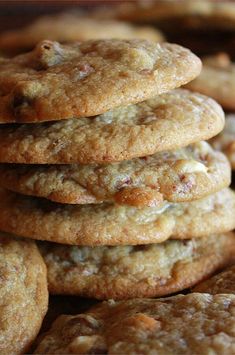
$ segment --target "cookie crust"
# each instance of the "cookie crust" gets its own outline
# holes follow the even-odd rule
[[[88,247],[66,246],[53,243],[46,243],[39,246],[48,269],[48,283],[50,292],[54,294],[68,294],[85,297],[90,297],[100,299],[123,299],[145,297],[157,297],[181,291],[196,284],[200,280],[209,276],[219,268],[227,265],[231,260],[235,260],[235,235],[231,233],[226,235],[209,236],[185,241],[171,240],[158,244],[152,244],[140,246],[96,247],[92,248]]]
[[[29,240],[17,239],[12,236],[1,232],[0,237],[0,325],[0,354],[22,354],[28,351],[32,343],[35,339],[40,329],[42,321],[47,310],[48,302],[47,278],[46,267],[40,254],[34,242]]]
[[[116,162],[154,154],[158,152],[175,149],[202,140],[206,140],[218,134],[224,128],[224,114],[220,106],[210,98],[185,90],[179,89],[138,104],[119,108],[96,117],[66,120],[50,123],[15,125],[6,125],[0,126],[0,162],[10,163],[41,164],[63,164],[80,163],[84,164]]]
[[[0,196],[0,228],[5,231],[35,239],[44,240],[65,244],[92,246],[101,245],[134,245],[154,243],[159,243],[171,237],[182,239],[198,238],[216,233],[222,233],[232,230],[235,226],[234,216],[235,212],[235,193],[229,189],[225,189],[217,193],[200,200],[175,204],[163,203],[157,207],[140,209],[132,207],[109,204],[93,205],[64,205],[37,198],[29,197],[2,190]]]

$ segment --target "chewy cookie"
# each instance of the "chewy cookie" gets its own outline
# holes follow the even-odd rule
[[[235,169],[235,115],[233,114],[228,114],[227,116],[226,114],[225,126],[224,130],[218,135],[210,140],[210,142],[215,149],[222,151],[227,157],[228,158],[233,169]]]
[[[15,53],[30,50],[39,42],[45,39],[66,43],[76,41],[85,41],[91,39],[108,39],[112,38],[121,39],[131,39],[136,38],[147,39],[158,42],[162,42],[164,38],[161,32],[151,27],[137,27],[130,24],[113,20],[99,20],[74,13],[60,13],[60,14],[44,16],[37,19],[31,24],[23,28],[9,31],[1,33],[0,38],[0,50],[9,53]]]
[[[49,292],[57,294],[66,294],[103,299],[120,299],[161,296],[180,291],[191,286],[211,274],[220,267],[235,259],[235,235],[231,234],[211,236],[183,241],[170,240],[163,243],[138,246],[126,246],[110,247],[104,246],[91,248],[87,247],[67,246],[54,243],[43,243],[40,248],[48,270]]]
[[[11,163],[42,164],[100,163],[115,162],[153,154],[157,152],[181,147],[202,140],[208,139],[219,133],[224,128],[224,114],[220,106],[210,98],[185,90],[180,89],[158,96],[144,102],[119,108],[105,113],[96,117],[66,120],[48,123],[16,125],[0,125],[0,162]]]
[[[57,42],[49,41],[39,42],[33,51],[10,59],[0,58],[0,83],[2,90],[2,99],[0,103],[0,122],[4,123],[11,122],[31,122],[46,121],[85,117],[97,115],[120,106],[136,103],[168,91],[187,83],[199,75],[201,68],[201,60],[188,50],[178,45],[166,43],[162,44],[141,40],[93,40],[82,42],[77,42],[70,45],[61,45]]]
[[[197,238],[216,233],[223,233],[235,229],[235,194],[229,189],[225,189],[217,193],[197,201],[173,204],[164,202],[157,207],[139,209],[134,207],[111,204],[89,205],[82,206],[78,205],[65,205],[38,198],[25,196],[2,190],[0,194],[0,229],[23,236],[36,239],[68,244],[89,246],[102,245],[129,245],[159,243],[173,236],[177,239]]]
[[[159,300],[149,299],[137,299],[120,302],[104,302],[85,313],[74,316],[66,315],[60,316],[53,324],[49,332],[45,334],[35,352],[37,354],[56,354],[60,353],[73,354],[143,354],[176,355],[207,354],[211,353],[218,354],[233,354],[235,350],[235,332],[234,328],[235,316],[235,295],[214,295],[193,293],[186,295],[179,295]]]
[[[205,58],[203,61],[203,66],[202,71],[198,78],[197,78],[187,85],[188,89],[207,95],[213,98],[217,101],[222,105],[224,109],[229,110],[235,110],[235,64],[231,62],[229,56],[225,53],[219,53],[219,54]]]
[[[48,296],[46,268],[42,258],[34,242],[28,240],[16,239],[12,236],[1,232],[0,237],[0,340],[0,354],[22,354],[28,351],[40,329],[42,321],[47,310],[48,302]]]
[[[214,294],[229,294],[227,293],[235,294],[235,265],[230,267],[224,271],[201,283],[197,285],[194,289],[195,292],[200,292]]]
[[[106,202],[115,202],[139,207],[150,206],[156,206],[164,200],[176,202],[188,201],[198,199],[229,186],[231,171],[229,163],[222,153],[214,151],[207,142],[200,142],[175,151],[170,151],[154,154],[156,155],[105,165],[45,165],[41,166],[35,165],[17,165],[6,164],[0,165],[0,186],[27,195],[43,197],[56,202],[72,204],[82,204]]]

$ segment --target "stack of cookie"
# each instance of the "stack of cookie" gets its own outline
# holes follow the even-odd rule
[[[188,50],[176,45],[151,43],[143,40],[99,40],[64,46],[56,42],[48,41],[40,42],[33,51],[10,59],[2,59],[0,66],[0,81],[2,89],[2,97],[0,103],[0,119],[3,124],[0,128],[0,183],[2,187],[0,203],[0,230],[41,241],[39,246],[47,266],[49,291],[56,294],[70,294],[105,299],[111,298],[118,299],[164,295],[179,291],[195,284],[232,259],[235,248],[235,236],[226,233],[235,227],[235,197],[233,192],[227,188],[230,183],[230,166],[224,154],[215,151],[204,141],[219,133],[224,127],[224,113],[216,102],[202,95],[177,88],[193,79],[200,73],[201,65],[200,60]]]

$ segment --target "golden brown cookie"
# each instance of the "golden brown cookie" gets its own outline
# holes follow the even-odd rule
[[[122,4],[111,10],[107,11],[102,17],[102,13],[98,11],[97,17],[102,18],[109,17],[141,23],[151,23],[157,25],[164,29],[176,29],[173,27],[177,25],[177,29],[185,29],[202,30],[211,29],[234,30],[235,26],[235,7],[233,1],[193,0],[165,0],[151,1],[141,0],[136,4],[135,2]]]
[[[100,163],[115,162],[153,154],[160,151],[170,150],[213,137],[224,128],[224,114],[220,106],[210,98],[185,90],[179,89],[169,93],[158,96],[144,102],[134,105],[125,106],[92,118],[73,119],[47,123],[16,125],[0,125],[0,162],[11,163],[42,164]]]
[[[4,123],[11,122],[31,122],[46,121],[85,117],[98,115],[123,105],[133,104],[163,93],[187,83],[199,75],[201,68],[201,61],[189,50],[177,45],[165,43],[161,44],[143,40],[93,40],[80,43],[76,42],[70,45],[61,45],[57,42],[49,41],[39,42],[33,51],[10,59],[0,58],[0,82],[1,88],[0,113],[0,122]]]
[[[223,109],[231,110],[235,110],[235,64],[231,62],[229,56],[225,53],[220,53],[210,57],[208,57],[203,60],[203,68],[201,73],[198,78],[197,78],[186,86],[189,89],[207,95],[213,98],[225,108]]]
[[[1,233],[0,236],[0,354],[22,354],[28,351],[40,329],[42,321],[47,310],[48,298],[46,267],[40,254],[34,242],[28,240],[16,239],[11,235]]]
[[[200,142],[179,150],[157,153],[155,155],[106,165],[46,165],[42,166],[34,165],[18,165],[6,164],[0,165],[0,185],[4,188],[24,194],[46,198],[56,202],[72,204],[82,204],[108,202],[115,202],[139,207],[156,206],[164,200],[176,202],[189,201],[202,198],[231,184],[231,169],[228,161],[222,153],[214,151],[207,142]]]
[[[194,289],[195,292],[200,292],[214,294],[229,294],[227,293],[235,294],[235,265],[230,267],[224,271],[220,273],[215,275],[211,278],[203,282],[198,284]]]
[[[218,135],[210,140],[210,142],[214,148],[221,151],[226,155],[229,160],[233,170],[234,168],[235,170],[235,115],[233,114],[228,114],[227,116],[226,114],[225,126],[224,130]]]
[[[234,328],[235,318],[235,295],[214,295],[193,293],[186,295],[179,295],[158,300],[154,299],[137,299],[120,302],[111,301],[102,303],[83,314],[73,316],[65,315],[59,317],[53,324],[49,332],[45,334],[35,352],[37,354],[117,354],[141,354],[146,355],[150,354],[167,355],[217,354],[224,355],[235,354],[235,332]]]
[[[179,203],[163,203],[156,207],[139,209],[134,207],[109,204],[91,205],[65,205],[34,197],[29,197],[1,190],[0,197],[0,229],[23,236],[36,239],[56,242],[66,244],[91,246],[100,245],[131,245],[155,243],[161,242],[172,236],[177,239],[185,239],[195,237],[201,237],[216,233],[223,233],[235,229],[235,193],[229,189],[225,189],[198,201]]]
[[[138,246],[118,246],[114,247],[102,246],[93,248],[89,247],[67,246],[54,243],[43,243],[40,248],[48,270],[48,277],[49,291],[54,294],[67,294],[100,299],[121,299],[145,297],[155,297],[169,294],[183,290],[195,284],[199,281],[207,277],[220,267],[227,265],[231,260],[235,260],[235,234],[230,234],[211,236],[184,241],[170,240],[163,243]]]
[[[137,27],[130,24],[113,20],[100,20],[74,13],[59,13],[61,14],[43,16],[38,18],[31,24],[23,28],[2,32],[0,36],[0,50],[7,53],[18,53],[26,50],[30,50],[40,41],[45,39],[66,43],[76,41],[84,41],[92,39],[108,39],[112,38],[121,39],[131,39],[136,38],[147,39],[158,42],[162,42],[164,38],[161,32],[151,27]]]

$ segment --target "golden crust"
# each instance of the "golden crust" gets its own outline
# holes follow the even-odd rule
[[[68,246],[51,243],[42,244],[40,249],[48,269],[48,283],[50,292],[56,294],[67,294],[100,299],[124,299],[142,297],[157,297],[180,291],[193,285],[215,272],[219,267],[227,265],[231,260],[235,260],[235,235],[231,233],[226,235],[218,235],[183,241],[170,240],[159,244],[151,244],[143,246],[86,247]]]
[[[208,57],[203,60],[203,66],[202,71],[198,78],[197,78],[187,85],[185,86],[189,89],[210,96],[223,106],[224,109],[235,111],[235,64],[231,62],[229,56],[225,53],[219,53],[216,55]]]
[[[53,324],[49,332],[45,334],[35,352],[37,354],[56,354],[60,353],[75,354],[144,354],[173,355],[207,354],[211,353],[218,354],[233,354],[235,350],[234,340],[235,336],[234,324],[235,320],[235,295],[214,295],[193,293],[186,295],[179,295],[159,300],[151,299],[137,299],[120,302],[111,301],[102,303],[85,313],[72,316],[60,316]]]
[[[131,245],[155,243],[159,243],[173,236],[178,239],[186,239],[194,237],[201,237],[216,233],[222,233],[232,230],[235,226],[234,216],[235,212],[235,194],[229,189],[225,189],[217,193],[197,201],[172,204],[164,202],[157,207],[139,209],[134,207],[109,204],[91,205],[64,205],[37,198],[25,196],[2,190],[0,194],[0,229],[9,232],[31,238],[56,242],[66,244],[91,246],[100,245]]]
[[[111,38],[122,39],[132,39],[134,38],[147,39],[158,42],[162,42],[164,38],[162,33],[154,28],[146,26],[144,27],[139,27],[126,23],[113,20],[100,20],[72,13],[62,13],[54,15],[42,16],[26,27],[20,29],[3,32],[0,36],[0,50],[9,53],[18,53],[26,50],[30,50],[40,41],[45,39],[65,43],[76,41],[84,41],[92,39],[107,39]]]
[[[230,267],[224,271],[220,273],[215,275],[209,279],[203,282],[198,284],[194,289],[194,292],[200,292],[214,294],[229,294],[227,293],[235,294],[235,265]]]
[[[12,236],[1,232],[0,239],[0,330],[0,354],[22,354],[28,351],[40,329],[42,321],[47,310],[48,301],[47,278],[45,265],[41,256],[34,242],[28,240],[16,239]]]
[[[231,181],[231,169],[229,163],[223,154],[216,152],[204,141],[178,150],[159,153],[155,155],[107,165],[52,165],[48,166],[28,165],[14,165],[6,164],[0,165],[0,185],[4,188],[27,195],[43,197],[56,202],[72,204],[82,204],[108,202],[115,202],[139,207],[156,206],[164,200],[175,202],[189,201],[202,198],[221,189],[230,185]]]
[[[210,140],[211,145],[216,149],[221,151],[226,155],[229,160],[233,170],[234,168],[235,170],[235,115],[233,114],[228,114],[227,116],[226,114],[225,126],[224,130],[218,135]]]
[[[11,163],[42,164],[100,163],[115,162],[153,154],[162,151],[175,149],[201,140],[208,139],[219,133],[224,128],[224,114],[220,106],[210,98],[185,90],[179,89],[138,104],[122,107],[93,118],[73,119],[50,123],[15,125],[0,125],[0,162]]]
[[[68,45],[61,45],[57,42],[49,41],[39,42],[33,51],[10,59],[0,58],[0,82],[1,88],[0,119],[1,123],[14,122],[34,122],[86,117],[98,115],[123,105],[133,104],[163,93],[187,83],[199,75],[201,68],[201,60],[188,50],[177,45],[166,43],[162,44],[138,39],[134,40],[103,40],[79,42]]]

